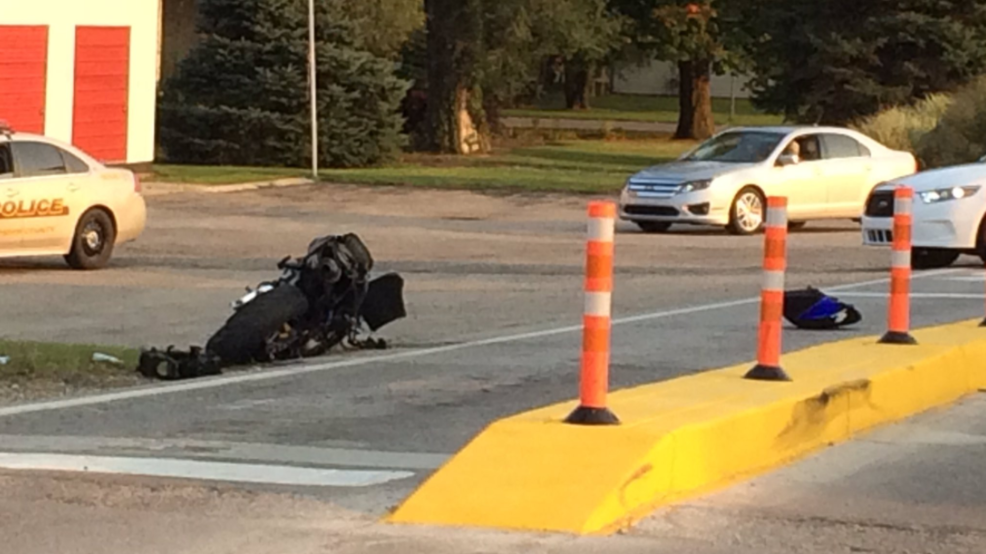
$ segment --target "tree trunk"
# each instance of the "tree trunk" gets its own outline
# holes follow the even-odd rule
[[[715,132],[715,123],[712,110],[711,93],[711,60],[689,60],[679,62],[679,118],[677,130],[674,136],[678,139],[692,139],[703,140],[712,136]]]
[[[588,93],[590,69],[589,65],[579,57],[575,57],[566,61],[565,66],[565,86],[566,108],[570,110],[576,109],[581,110],[589,109]]]
[[[457,59],[457,52],[461,43],[476,40],[477,31],[460,23],[474,21],[465,11],[476,3],[464,3],[459,0],[425,0],[427,34],[428,68],[428,83],[426,119],[426,143],[433,152],[452,154],[468,154],[488,151],[490,142],[486,132],[487,126],[485,121],[476,121],[476,117],[485,117],[481,108],[477,109],[471,99],[475,91],[469,88],[470,78],[475,71],[468,57]]]

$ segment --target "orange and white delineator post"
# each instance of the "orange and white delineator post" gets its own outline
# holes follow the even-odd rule
[[[986,327],[986,318],[984,318],[984,320],[980,323],[980,327]]]
[[[617,209],[615,203],[606,201],[590,202],[588,210],[589,215],[584,289],[585,299],[583,318],[583,338],[580,380],[580,406],[565,419],[567,423],[587,425],[607,425],[618,424],[619,420],[607,407],[607,396],[609,384],[609,373],[615,224]]]
[[[765,225],[765,244],[763,264],[763,276],[758,343],[757,365],[746,374],[745,378],[750,379],[774,381],[791,381],[790,377],[784,372],[780,365],[786,263],[788,223],[786,197],[768,197],[767,202],[767,213]]]
[[[913,224],[912,211],[914,192],[912,188],[905,186],[900,186],[895,189],[895,199],[891,270],[891,287],[888,314],[888,331],[878,342],[886,344],[903,344],[912,345],[918,343],[910,334],[910,284],[911,276],[912,228]]]

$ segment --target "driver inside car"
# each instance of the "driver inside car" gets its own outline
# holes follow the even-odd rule
[[[800,154],[800,146],[799,139],[796,139],[789,144],[782,154],[786,156],[793,156],[795,160],[795,163],[800,163],[801,159]]]

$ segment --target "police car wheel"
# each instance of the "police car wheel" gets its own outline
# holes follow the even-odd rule
[[[917,270],[936,269],[947,267],[951,265],[961,256],[959,251],[953,250],[930,248],[912,248],[912,268]]]
[[[73,239],[71,251],[65,258],[68,264],[74,269],[85,270],[99,269],[105,267],[112,255],[115,243],[116,233],[112,219],[105,211],[98,209],[87,211],[80,219]]]

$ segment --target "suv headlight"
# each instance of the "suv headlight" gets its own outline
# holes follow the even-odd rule
[[[966,186],[964,187],[954,187],[931,190],[920,193],[920,197],[925,204],[929,204],[961,199],[969,197],[977,193],[981,186]]]
[[[708,179],[706,180],[700,180],[687,182],[679,186],[679,187],[675,194],[685,194],[705,190],[709,188],[714,180]]]

